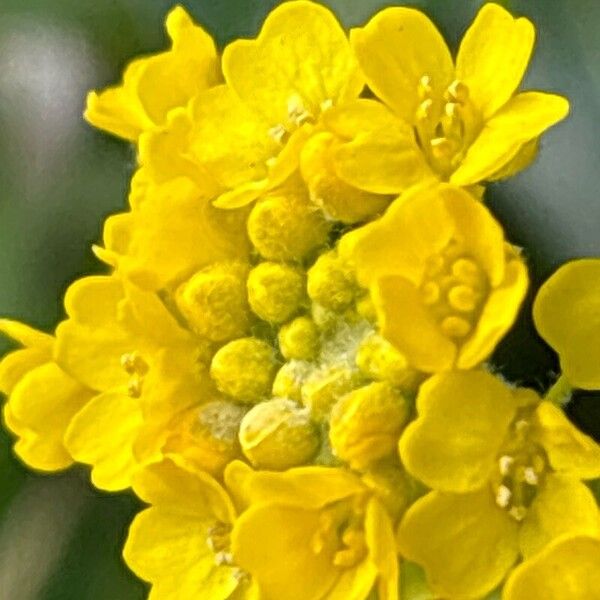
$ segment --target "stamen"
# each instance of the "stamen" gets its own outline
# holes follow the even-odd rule
[[[527,509],[523,506],[514,506],[508,511],[510,516],[519,522],[523,521],[527,514]]]
[[[533,467],[526,467],[523,473],[525,482],[532,486],[538,485],[539,481],[539,476],[535,471]]]
[[[464,338],[471,330],[471,324],[466,320],[460,317],[454,316],[449,316],[444,318],[441,324],[441,328],[445,335],[454,338]]]
[[[287,132],[286,128],[282,124],[278,124],[268,130],[269,136],[278,143],[282,144]]]
[[[299,126],[312,118],[312,116],[305,106],[302,99],[299,96],[295,95],[289,98],[287,107],[289,118],[295,125]]]
[[[333,107],[333,100],[330,98],[328,98],[321,102],[320,107],[321,112],[324,112],[328,110]]]
[[[510,489],[504,485],[500,485],[497,490],[496,495],[496,503],[499,507],[503,508],[507,508],[509,505],[512,497],[512,493]]]
[[[463,83],[459,80],[454,80],[448,87],[445,96],[446,99],[450,101],[455,101],[463,104],[469,99],[469,94],[468,87]]]
[[[418,86],[418,92],[419,98],[424,100],[430,97],[433,91],[432,86],[432,78],[428,75],[423,75],[419,81]]]
[[[501,456],[498,462],[500,474],[504,476],[508,476],[514,463],[514,457],[507,455],[503,455],[505,456]]]

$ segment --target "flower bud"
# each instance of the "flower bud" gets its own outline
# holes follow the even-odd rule
[[[354,300],[359,290],[353,271],[347,263],[339,257],[336,251],[332,250],[320,256],[308,271],[307,286],[308,294],[311,300],[333,311],[340,312],[349,307]]]
[[[287,359],[308,360],[313,360],[317,355],[319,348],[319,331],[316,325],[312,319],[306,316],[301,316],[281,327],[278,336],[281,354]]]
[[[273,347],[258,338],[248,337],[232,341],[220,348],[213,357],[210,368],[210,373],[219,390],[241,402],[257,403],[269,396],[272,382],[276,368],[276,363]]]
[[[301,389],[303,384],[311,370],[309,363],[297,360],[290,360],[283,365],[276,374],[273,382],[272,391],[273,396],[290,399],[301,403]]]
[[[240,426],[239,439],[244,454],[255,467],[262,469],[283,470],[309,462],[319,448],[319,435],[317,427],[310,419],[308,410],[287,399],[276,398],[256,405],[245,415]]]
[[[405,398],[387,382],[376,382],[355,390],[339,399],[331,411],[329,438],[335,455],[349,463],[353,469],[363,470],[374,462],[395,452],[399,436],[409,416],[409,409]]]
[[[272,262],[264,262],[253,268],[248,277],[247,284],[248,299],[251,308],[261,319],[273,323],[281,323],[289,319],[293,314],[297,312],[305,297],[305,287],[303,271],[285,264]]]

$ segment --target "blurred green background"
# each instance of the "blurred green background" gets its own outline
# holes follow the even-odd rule
[[[167,47],[162,19],[174,2],[162,0],[0,0],[0,315],[20,319],[50,332],[62,315],[62,296],[71,279],[101,270],[89,247],[100,238],[103,217],[123,207],[135,157],[130,146],[89,128],[81,118],[86,91],[118,81],[124,65],[134,56]],[[540,158],[530,170],[489,190],[489,204],[507,228],[511,239],[526,249],[535,289],[562,261],[578,256],[600,255],[600,147],[599,96],[600,76],[600,3],[595,0],[515,0],[501,2],[515,12],[531,17],[538,29],[537,49],[525,87],[563,92],[572,100],[572,116],[545,137]],[[146,597],[146,587],[129,574],[119,555],[128,524],[140,505],[128,495],[108,495],[90,488],[85,469],[75,469],[57,476],[38,475],[26,470],[12,457],[8,435],[0,433],[0,600],[126,600]],[[493,358],[498,368],[516,382],[544,387],[556,366],[554,357],[532,332],[527,306],[521,319]],[[263,19],[278,0],[186,0],[182,3],[214,36],[221,46],[234,38],[254,35]],[[422,8],[436,21],[454,47],[482,2],[478,0],[426,0],[401,3]],[[377,0],[329,0],[345,26],[360,25],[379,8],[391,4]],[[568,410],[582,428],[600,437],[600,401],[580,393]],[[10,346],[1,341],[0,354]]]

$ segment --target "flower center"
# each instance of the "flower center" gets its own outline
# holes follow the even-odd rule
[[[121,366],[130,377],[128,384],[128,393],[131,397],[138,398],[142,392],[143,380],[149,369],[149,366],[137,351],[121,355],[120,360]]]
[[[444,251],[428,259],[423,280],[420,289],[422,300],[436,320],[444,334],[451,338],[461,340],[471,333],[478,319],[489,290],[489,286],[486,275],[478,264],[456,242],[452,242]]]
[[[456,169],[474,138],[478,127],[478,117],[473,105],[470,101],[468,88],[462,81],[454,80],[445,90],[442,103],[435,97],[431,77],[426,74],[421,77],[418,86],[418,94],[421,101],[415,115],[415,132],[417,141],[433,169],[447,177]]]
[[[210,549],[215,555],[215,563],[218,565],[226,564],[231,565],[233,560],[230,550],[230,536],[232,529],[232,525],[217,521],[207,530],[207,544]]]
[[[531,426],[529,410],[525,408],[517,417],[512,424],[507,439],[508,440],[498,458],[498,470],[492,482],[492,490],[497,505],[508,512],[511,517],[519,522],[526,517],[528,510],[537,494],[538,489],[544,478],[548,464],[544,450],[532,440],[530,434]]]

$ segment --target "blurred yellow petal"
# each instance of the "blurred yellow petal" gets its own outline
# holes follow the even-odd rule
[[[74,416],[92,397],[91,392],[83,387],[76,381],[63,372],[55,363],[46,363],[31,370],[16,384],[9,399],[11,417],[19,423],[19,430],[14,432],[22,436],[15,448],[18,455],[28,464],[34,468],[51,471],[64,468],[70,465],[73,461],[63,442],[65,432]]]
[[[373,301],[377,312],[379,328],[382,335],[406,357],[412,367],[427,372],[437,372],[451,369],[455,361],[457,350],[456,345],[444,335],[430,313],[426,309],[422,301],[421,295],[415,286],[402,277],[388,276],[378,280],[372,289]]]
[[[506,582],[502,596],[503,600],[531,600],[535,598],[543,598],[543,600],[596,600],[600,587],[600,539],[584,536],[568,537],[557,539],[546,547],[542,552],[515,568]]]
[[[417,10],[404,7],[395,7],[382,10],[362,28],[354,29],[351,34],[351,42],[369,86],[399,117],[412,125],[419,102],[418,87],[422,77],[429,76],[434,96],[441,99],[444,90],[452,81],[454,68],[450,53],[442,36],[426,15]]]
[[[333,103],[358,96],[364,84],[345,33],[329,9],[312,2],[300,0],[284,3],[269,14],[256,40],[237,40],[226,47],[223,56],[223,71],[227,82],[246,105],[270,123],[286,125],[290,117],[290,103],[295,102],[314,118],[318,117],[325,102]]]
[[[110,491],[118,491],[131,486],[131,477],[138,466],[132,452],[132,444],[136,434],[143,422],[138,400],[120,392],[107,392],[97,396],[90,402],[72,419],[65,436],[65,446],[77,461],[92,465],[91,480],[98,488]]]
[[[500,285],[491,291],[478,322],[475,331],[460,349],[457,361],[458,368],[465,369],[473,368],[488,357],[502,338],[513,324],[526,294],[529,280],[526,266],[519,260],[512,260],[506,266],[504,279]]]
[[[510,389],[499,379],[484,371],[469,371],[436,375],[422,384],[417,399],[418,418],[405,429],[400,441],[400,453],[404,466],[411,474],[429,487],[444,491],[465,492],[479,489],[486,485],[493,471],[497,466],[497,457],[517,408],[516,402]]]
[[[546,451],[550,464],[555,471],[576,477],[580,479],[594,479],[600,477],[600,446],[595,440],[579,431],[569,420],[561,409],[548,402],[542,402],[536,410],[536,438]]]
[[[535,37],[535,30],[531,22],[525,18],[515,18],[507,11],[497,4],[489,2],[483,6],[462,39],[456,62],[456,78],[468,86],[470,98],[475,104],[486,120],[509,100],[521,82],[530,59]]]
[[[344,569],[340,574],[332,589],[325,596],[326,600],[364,600],[368,597],[370,592],[377,577],[377,570],[373,563],[368,560],[362,560],[356,567],[348,569]]]
[[[518,557],[518,524],[494,504],[493,495],[486,489],[468,494],[449,494],[435,491],[418,500],[409,508],[399,527],[398,539],[402,556],[420,564],[425,570],[429,585],[434,592],[442,597],[473,598],[481,597],[495,588],[502,580]]]
[[[523,556],[527,558],[537,553],[553,540],[566,534],[571,535],[585,534],[594,537],[600,537],[600,512],[594,496],[588,487],[575,478],[551,474],[547,477],[528,511],[520,531],[520,545]]]
[[[14,351],[4,356],[0,362],[0,392],[9,395],[17,383],[31,370],[47,362],[51,359],[51,354],[49,350],[32,347]]]
[[[560,96],[538,92],[523,92],[510,99],[497,113],[486,122],[481,132],[469,148],[461,164],[449,180],[459,186],[466,186],[477,183],[490,177],[515,158],[523,145],[538,137],[547,129],[567,116],[569,109],[568,101]]]
[[[45,349],[49,350],[52,346],[54,340],[52,336],[17,321],[6,319],[0,319],[0,332],[3,334],[16,341],[24,347],[35,347],[41,349]]]
[[[153,507],[138,514],[131,525],[123,553],[126,562],[139,577],[153,584],[148,600],[180,600],[184,598],[206,598],[212,600],[226,600],[238,585],[232,567],[219,566],[215,559],[215,555],[208,543],[210,528],[214,526],[215,520],[211,518],[199,519]]]
[[[132,62],[125,71],[122,85],[108,88],[100,93],[93,92],[88,95],[85,117],[90,123],[109,132],[135,142],[140,134],[165,121],[170,110],[176,107],[183,106],[200,91],[217,83],[219,76],[216,50],[210,36],[194,23],[182,7],[177,6],[167,15],[166,28],[172,43],[171,50]]]
[[[587,389],[600,389],[600,259],[589,258],[571,261],[560,268],[546,281],[539,291],[534,303],[533,312],[534,321],[539,334],[558,352],[563,372],[572,386]]]

